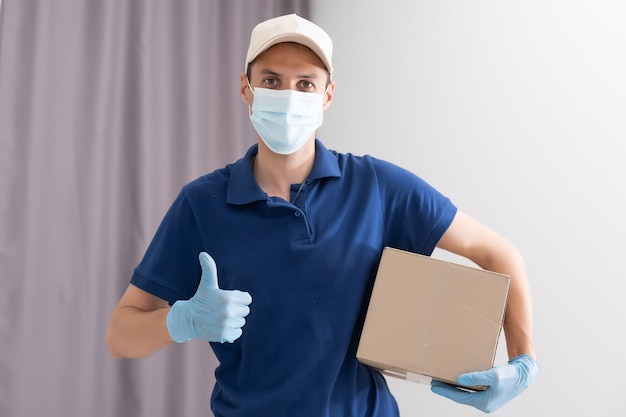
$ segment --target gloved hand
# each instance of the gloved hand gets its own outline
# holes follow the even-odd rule
[[[246,317],[250,310],[248,306],[253,301],[249,293],[236,290],[221,290],[218,286],[216,262],[205,252],[201,252],[199,258],[202,270],[201,281],[195,294],[191,299],[176,301],[172,306],[166,318],[167,328],[173,340],[179,343],[192,339],[201,339],[213,342],[232,342],[241,336]]]
[[[457,379],[458,384],[466,386],[490,386],[484,391],[468,392],[440,381],[433,380],[431,384],[431,391],[459,403],[472,406],[486,413],[491,413],[500,408],[530,386],[540,371],[540,367],[530,355],[523,354],[512,359],[507,364],[495,367],[486,371],[461,374]]]

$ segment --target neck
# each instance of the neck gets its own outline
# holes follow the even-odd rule
[[[264,144],[262,140],[259,140],[258,153],[255,158],[253,164],[253,172],[258,184],[265,193],[271,196],[277,196],[289,201],[291,185],[303,183],[306,179],[311,171],[315,160],[315,141],[311,138],[302,148],[290,155],[282,155],[274,153]]]

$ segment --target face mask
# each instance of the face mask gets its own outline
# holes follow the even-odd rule
[[[315,131],[322,125],[323,117],[323,100],[324,94],[311,93],[292,90],[277,90],[261,88],[256,88],[252,91],[254,95],[250,118],[255,129],[269,149],[276,153],[285,155],[293,153],[302,147]]]

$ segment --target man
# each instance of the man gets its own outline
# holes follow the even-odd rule
[[[470,393],[433,381],[432,391],[491,413],[525,389],[540,371],[534,357],[530,295],[522,259],[513,244],[458,210],[451,201],[410,172],[381,160],[328,151],[314,134],[322,122],[323,112],[332,102],[334,95],[331,39],[321,28],[293,14],[261,22],[253,31],[239,90],[260,139],[241,160],[186,184],[167,213],[112,316],[106,339],[113,357],[146,357],[170,344],[196,338],[209,341],[219,361],[211,406],[215,416],[398,416],[398,407],[381,374],[358,362],[355,356],[369,296],[383,247],[390,246],[430,256],[436,246],[466,257],[485,269],[510,275],[512,281],[504,326],[510,363],[493,369],[459,376],[461,385],[490,385],[485,392]]]

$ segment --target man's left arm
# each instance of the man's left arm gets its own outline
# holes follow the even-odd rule
[[[451,224],[438,243],[437,247],[469,259],[483,269],[508,275],[511,279],[504,326],[509,362],[505,365],[497,366],[489,370],[459,375],[458,382],[463,385],[489,385],[488,389],[482,392],[470,393],[444,383],[433,381],[432,391],[460,403],[470,405],[485,412],[493,412],[518,395],[530,385],[539,372],[539,366],[535,360],[536,356],[533,339],[533,326],[531,294],[522,256],[516,247],[509,241],[500,235],[459,210]]]

